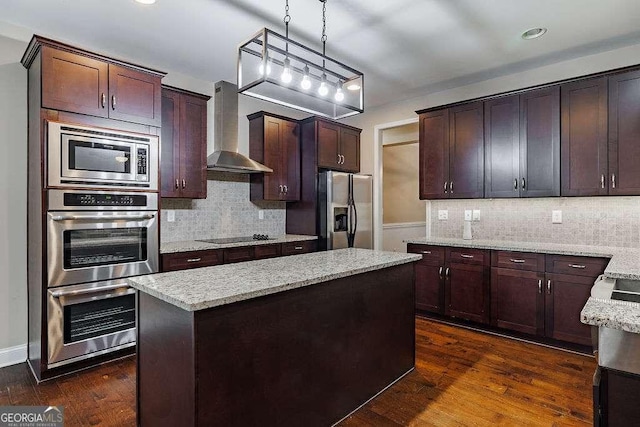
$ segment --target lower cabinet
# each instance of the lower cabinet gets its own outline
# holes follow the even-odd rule
[[[444,314],[444,284],[445,262],[445,248],[443,247],[408,244],[408,252],[421,254],[423,259],[415,264],[415,279],[416,309],[439,314]]]
[[[502,328],[529,334],[542,336],[544,332],[544,296],[543,291],[544,273],[532,271],[525,271],[502,268],[492,268],[491,277],[491,302],[492,308],[491,323],[495,326]]]
[[[638,425],[638,420],[640,420],[640,405],[638,405],[637,400],[630,396],[640,396],[640,376],[624,372],[599,367],[594,376],[593,392],[594,414],[594,420],[593,425],[596,427],[624,427]]]

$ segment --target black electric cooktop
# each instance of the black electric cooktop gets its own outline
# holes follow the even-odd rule
[[[233,237],[223,238],[219,238],[198,240],[196,241],[216,244],[224,244],[235,243],[250,242],[258,240],[275,240],[275,238],[271,238],[267,235],[255,234],[252,236]]]

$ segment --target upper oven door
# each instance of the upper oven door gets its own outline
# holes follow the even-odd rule
[[[145,135],[52,122],[48,122],[48,185],[55,187],[82,187],[157,190],[158,138],[150,135]]]
[[[159,272],[157,211],[76,212],[63,212],[56,211],[47,213],[48,287],[52,287],[119,278]]]

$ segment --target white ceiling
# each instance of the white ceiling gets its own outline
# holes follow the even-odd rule
[[[327,54],[365,73],[366,82],[365,103],[368,107],[483,80],[602,51],[640,43],[640,0],[327,0]],[[144,65],[174,71],[207,81],[227,80],[235,81],[236,51],[238,44],[265,26],[283,34],[284,0],[158,0],[154,6],[141,5],[131,0],[3,0],[0,20],[32,29],[36,33]],[[320,49],[321,3],[317,0],[290,0],[291,37]],[[547,27],[549,32],[539,40],[525,41],[519,37],[524,30],[540,26]]]

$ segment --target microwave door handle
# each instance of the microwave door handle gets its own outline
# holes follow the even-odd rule
[[[61,215],[53,216],[50,218],[54,221],[82,220],[97,221],[122,220],[140,220],[153,219],[155,216],[155,214],[145,214],[143,215],[128,216],[124,215],[111,215],[107,216],[93,215]]]
[[[78,290],[67,291],[63,290],[50,291],[51,295],[56,298],[67,296],[73,296],[89,294],[98,293],[105,291],[114,290],[120,288],[128,288],[126,292],[123,295],[135,293],[137,291],[133,288],[131,288],[126,284],[114,284],[116,285],[111,285],[93,288]]]

